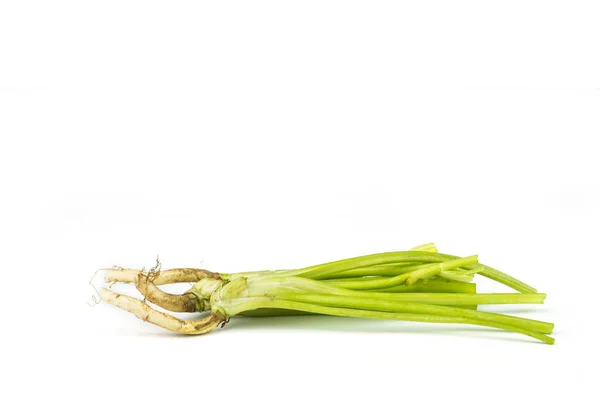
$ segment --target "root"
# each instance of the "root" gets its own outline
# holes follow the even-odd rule
[[[191,293],[187,293],[180,295],[167,293],[159,289],[154,282],[161,274],[148,274],[139,272],[136,276],[134,282],[137,288],[144,297],[146,299],[162,308],[175,312],[200,312],[204,311],[209,307],[203,301],[199,301],[198,297]]]
[[[154,274],[153,281],[155,285],[160,285],[184,282],[194,283],[199,281],[204,278],[222,279],[220,275],[203,269],[191,268],[177,268],[151,273]],[[143,271],[132,269],[111,269],[106,273],[105,281],[109,283],[115,282],[128,283],[135,283],[138,274]]]
[[[103,288],[101,292],[101,299],[106,302],[132,313],[143,320],[173,332],[192,335],[203,334],[209,332],[225,322],[226,318],[221,314],[213,312],[204,319],[188,321],[182,320],[162,312],[157,311],[142,301],[126,295],[118,294],[107,289]]]
[[[97,295],[92,295],[91,300],[92,298],[92,303],[88,302],[88,306],[93,307],[101,302],[100,295],[97,288],[92,282],[96,276],[98,272],[104,270],[102,269],[98,269],[92,276],[89,281],[89,284],[94,290]]]

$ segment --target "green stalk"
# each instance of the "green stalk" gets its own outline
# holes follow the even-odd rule
[[[315,279],[324,279],[336,276],[332,278],[355,277],[367,275],[398,275],[399,271],[406,272],[406,263],[425,263],[440,262],[460,258],[452,255],[438,253],[436,246],[431,243],[419,246],[410,251],[391,252],[362,256],[331,262],[295,270],[282,270],[236,273],[248,277],[253,277],[269,275],[288,276],[298,276]],[[488,266],[481,264],[483,268],[479,274],[523,293],[537,293],[535,288],[507,274]],[[474,269],[476,265],[465,266],[466,269]],[[221,274],[227,279],[231,274]]]
[[[367,290],[371,289],[370,287],[374,285],[376,288],[381,282],[383,286],[384,285],[389,285],[390,277],[369,276],[371,277],[352,278],[336,280],[323,280],[323,283],[335,287],[357,290]]]
[[[447,292],[450,293],[476,293],[476,284],[468,282],[462,282],[450,281],[439,277],[435,277],[430,279],[420,281],[410,286],[403,285],[377,290],[379,292],[418,292],[441,293]],[[332,280],[330,280],[323,281],[327,283]]]
[[[455,274],[448,272],[441,272],[437,275],[446,279],[459,282],[466,282],[464,283],[470,282],[473,280],[473,276],[466,275],[462,274]]]
[[[331,286],[336,287],[357,290],[380,290],[378,287],[378,283],[389,282],[390,277],[372,276],[361,277],[341,279],[321,280],[320,281]],[[470,284],[470,277],[464,276],[466,280],[462,279],[462,275],[457,276],[443,272],[438,275],[443,278],[443,281],[438,282],[438,286],[441,287],[447,286],[447,289],[437,292],[453,292],[451,288],[455,286],[449,284],[450,280],[459,284]],[[408,292],[412,291],[409,287],[415,287],[414,291],[418,291],[424,285],[422,284],[432,280],[429,279],[425,280],[421,280],[410,286],[405,285],[395,286],[405,288],[401,291]],[[370,285],[364,285],[367,281]],[[431,288],[435,288],[435,284],[430,287]],[[389,287],[390,290],[395,287]],[[381,290],[386,290],[386,288],[382,288]],[[370,288],[374,286],[376,288]]]
[[[554,325],[550,323],[523,318],[499,314],[440,305],[433,305],[432,303],[406,302],[400,299],[392,301],[378,299],[351,297],[344,297],[332,295],[296,293],[279,294],[278,299],[289,300],[320,305],[347,308],[364,309],[378,311],[408,313],[421,313],[457,317],[461,317],[493,321],[509,325],[512,325],[546,334],[552,333]],[[436,297],[444,294],[435,294]],[[454,294],[447,294],[451,296]]]
[[[367,280],[360,284],[362,290],[370,290],[387,288],[403,284],[410,285],[420,279],[424,279],[433,276],[442,271],[477,263],[477,256],[471,256],[469,257],[450,260],[442,263],[435,263],[421,266],[417,269],[408,273],[395,276],[387,279],[371,280]],[[310,273],[306,273],[303,278],[310,278]]]
[[[285,309],[327,315],[365,318],[391,320],[411,321],[416,322],[468,324],[497,328],[523,334],[532,337],[549,344],[554,344],[554,339],[544,334],[517,326],[500,323],[493,321],[460,317],[453,317],[438,315],[384,312],[368,310],[360,310],[348,308],[329,307],[306,303],[291,301],[262,298],[244,298],[246,299],[229,300],[220,302],[213,305],[213,311],[219,312],[227,316],[233,316],[243,312],[261,308],[280,309]]]
[[[247,293],[248,297],[268,296],[275,297],[290,293],[329,294],[344,297],[355,297],[393,301],[404,301],[451,305],[507,304],[542,304],[545,298],[546,294],[522,294],[518,293],[498,294],[473,294],[451,293],[424,293],[418,292],[406,293],[384,292],[350,290],[331,286],[324,282],[295,277],[280,277],[267,280],[255,281],[248,281]]]
[[[429,243],[421,245],[415,247],[410,250],[412,251],[420,251],[437,253],[439,251],[438,250],[434,243]]]
[[[520,294],[515,293],[505,294],[468,294],[446,293],[396,293],[385,295],[378,295],[381,293],[370,293],[367,295],[358,295],[344,296],[332,294],[314,294],[303,292],[283,291],[275,295],[277,298],[294,299],[298,296],[313,295],[327,295],[338,298],[356,298],[362,301],[377,301],[382,303],[389,302],[406,302],[422,304],[441,305],[453,306],[462,305],[489,305],[494,304],[498,305],[515,304],[543,304],[546,297],[545,294]]]
[[[361,256],[318,265],[296,270],[292,270],[285,273],[280,273],[279,276],[296,276],[314,279],[322,278],[333,275],[339,272],[352,269],[377,265],[404,262],[439,262],[441,257],[436,253],[409,251],[399,251]]]
[[[485,269],[479,273],[479,274],[497,282],[501,283],[522,293],[536,293],[537,291],[534,287],[530,286],[523,282],[509,275],[488,266],[483,265]]]
[[[342,279],[349,278],[371,276],[394,276],[415,270],[422,266],[423,262],[401,262],[399,263],[394,263],[377,265],[365,267],[361,267],[343,271],[333,274],[335,275],[313,278],[317,280]]]
[[[484,267],[480,265],[475,266],[469,269],[461,268],[457,268],[452,270],[442,271],[437,275],[448,280],[460,282],[470,282],[473,280],[473,276],[484,270]]]
[[[299,316],[316,315],[308,312],[301,311],[284,309],[270,308],[261,308],[257,309],[241,312],[243,313],[238,314],[239,316],[250,317],[270,317],[293,316]]]
[[[421,292],[405,293],[390,293],[364,292],[367,295],[358,295],[355,297],[368,298],[375,298],[390,301],[402,301],[433,304],[444,305],[489,305],[494,304],[498,305],[505,304],[543,304],[546,296],[547,295],[538,293],[534,294],[509,293],[505,294],[501,293],[481,294],[449,293],[425,293]]]
[[[338,286],[347,288],[345,284],[350,282],[354,283],[355,282],[361,282],[375,280],[388,279],[391,277],[385,276],[371,275],[373,276],[353,277],[345,278],[341,278],[322,280],[317,280],[333,286]]]
[[[537,291],[535,288],[507,274],[486,265],[479,264],[485,268],[478,274],[505,285],[518,291],[522,293],[536,293]],[[447,260],[452,259],[458,258],[459,257],[451,255],[445,254],[439,254],[440,258]],[[465,268],[470,269],[478,266],[466,266]]]
[[[349,270],[365,267],[402,262],[438,262],[456,259],[459,257],[450,255],[432,252],[420,251],[400,251],[361,256],[322,264],[301,269],[276,272],[281,276],[298,276],[315,279],[322,279],[335,274]],[[498,270],[482,264],[484,268],[479,274],[512,288],[523,293],[536,293],[536,289],[513,277]],[[471,265],[464,268],[472,268],[477,266]]]
[[[441,263],[437,263],[422,267],[405,275],[399,276],[399,277],[405,278],[405,285],[411,285],[421,279],[425,279],[433,276],[445,271],[451,270],[455,268],[473,265],[478,263],[478,256],[470,256],[462,259],[451,260]]]

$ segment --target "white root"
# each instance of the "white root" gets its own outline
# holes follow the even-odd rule
[[[104,280],[109,283],[117,282],[126,283],[134,283],[138,274],[140,273],[147,274],[152,274],[152,282],[157,285],[161,285],[184,282],[197,282],[204,278],[212,278],[219,279],[221,275],[203,269],[191,268],[178,268],[161,271],[160,272],[146,273],[141,270],[131,269],[122,269],[118,268],[108,270]]]
[[[132,313],[139,318],[165,329],[177,333],[194,335],[207,333],[226,321],[225,316],[213,312],[206,317],[200,320],[182,320],[165,313],[155,310],[147,304],[140,300],[126,295],[116,293],[105,288],[101,289],[101,299],[106,302]]]

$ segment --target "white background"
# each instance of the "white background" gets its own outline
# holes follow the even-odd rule
[[[286,405],[369,405],[428,404],[501,406],[568,402],[572,405],[597,405],[597,306],[600,212],[599,149],[595,143],[600,135],[600,27],[597,1],[336,1],[170,2],[120,1],[0,2],[0,115],[3,237],[2,336],[3,405]],[[556,322],[555,347],[512,334],[476,328],[346,320],[325,317],[233,321],[224,329],[202,337],[182,337],[164,332],[106,304],[87,307],[93,290],[87,283],[96,268],[113,266],[150,267],[159,253],[164,267],[190,266],[222,271],[299,267],[356,255],[404,249],[433,240],[443,252],[461,255],[479,254],[481,261],[514,275],[549,294],[545,306],[510,308],[515,314]],[[505,288],[483,281],[480,288],[500,292]]]

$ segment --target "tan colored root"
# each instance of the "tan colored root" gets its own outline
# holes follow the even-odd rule
[[[154,309],[142,301],[126,295],[119,294],[103,288],[101,292],[101,299],[106,302],[132,313],[141,319],[168,330],[174,332],[193,335],[202,334],[209,332],[225,322],[226,318],[220,314],[212,312],[210,315],[203,319],[190,321],[182,320]]]
[[[160,285],[185,282],[197,282],[204,278],[209,278],[220,279],[221,277],[218,273],[214,273],[203,269],[191,268],[175,268],[154,273],[153,281],[155,285]],[[112,269],[107,271],[105,281],[110,283],[114,282],[129,283],[134,283],[138,274],[143,271],[134,269]]]
[[[179,295],[167,293],[161,290],[154,284],[153,275],[140,272],[136,276],[134,282],[138,290],[144,297],[144,298],[161,307],[170,311],[177,312],[202,312],[207,308],[205,303],[198,301],[198,299],[193,293],[186,293]]]

